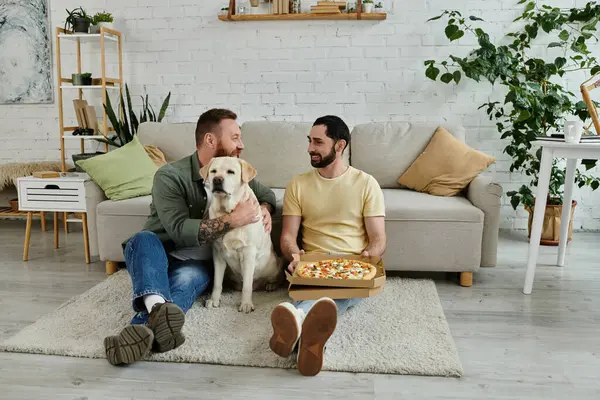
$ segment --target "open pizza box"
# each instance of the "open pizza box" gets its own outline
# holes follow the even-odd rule
[[[293,275],[286,270],[286,277],[289,283],[289,296],[294,300],[311,300],[320,298],[325,296],[333,299],[356,298],[361,298],[372,297],[382,292],[386,277],[385,269],[383,260],[379,257],[366,257],[355,255],[341,255],[319,254],[312,253],[299,256],[299,262]],[[338,259],[357,260],[372,264],[377,268],[377,272],[374,278],[369,280],[324,279],[304,278],[297,276],[296,272],[300,266],[318,261],[325,260]]]

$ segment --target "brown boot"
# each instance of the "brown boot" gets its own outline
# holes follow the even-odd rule
[[[105,352],[108,362],[113,365],[131,364],[141,360],[149,351],[152,345],[154,339],[154,335],[151,329],[144,325],[129,325],[122,330],[119,335],[105,337],[104,342]]]
[[[313,305],[307,313],[302,326],[297,361],[297,367],[299,372],[305,376],[312,376],[316,375],[320,372],[323,365],[324,352],[326,343],[335,330],[337,323],[337,305],[331,298],[321,298]]]
[[[158,303],[154,305],[148,318],[148,325],[154,334],[154,341],[152,347],[153,352],[164,352],[172,350],[184,343],[185,337],[181,331],[185,321],[185,314],[175,303]]]

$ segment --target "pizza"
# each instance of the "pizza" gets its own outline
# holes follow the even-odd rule
[[[302,278],[321,279],[336,279],[359,280],[369,280],[374,278],[377,272],[376,267],[371,264],[356,260],[340,259],[325,260],[303,264],[297,267],[296,272],[297,276]]]

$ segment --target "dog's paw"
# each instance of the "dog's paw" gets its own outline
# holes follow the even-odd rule
[[[242,312],[249,313],[255,310],[253,303],[242,303],[239,307],[239,311]]]
[[[265,287],[265,290],[269,292],[274,291],[278,289],[280,285],[278,282],[273,282],[275,283],[267,283]]]
[[[206,305],[207,308],[215,308],[219,307],[220,301],[219,299],[212,299],[212,298],[207,300]]]

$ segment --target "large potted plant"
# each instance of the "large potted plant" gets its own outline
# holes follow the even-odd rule
[[[513,21],[522,24],[520,29],[509,33],[496,44],[490,40],[490,35],[477,25],[482,19],[476,16],[465,17],[458,11],[447,10],[427,21],[446,19],[445,35],[451,43],[467,34],[474,36],[478,45],[465,57],[451,55],[444,61],[425,60],[425,75],[434,81],[439,80],[446,84],[458,84],[463,76],[478,82],[487,80],[497,94],[499,86],[504,88],[503,101],[489,101],[478,107],[484,108],[490,120],[494,120],[501,138],[509,141],[503,151],[511,157],[510,172],[518,172],[526,175],[530,181],[517,190],[506,192],[515,211],[522,204],[530,214],[530,222],[535,202],[533,187],[537,186],[541,155],[541,148],[533,149],[532,142],[539,136],[545,136],[551,133],[561,133],[565,118],[574,116],[584,121],[589,118],[588,110],[580,95],[570,91],[560,82],[577,71],[585,71],[588,76],[600,72],[600,65],[588,47],[588,40],[598,41],[594,33],[600,17],[600,6],[591,1],[583,7],[564,9],[543,5],[530,1],[525,6],[524,12]],[[541,243],[555,245],[558,237],[560,216],[565,178],[564,169],[559,161],[555,161],[552,169]],[[585,174],[596,165],[596,160],[581,160],[576,172],[576,184],[580,187],[588,186],[595,191],[600,185],[600,181],[597,177]],[[542,37],[553,40],[546,46],[550,49],[544,53],[531,47]]]
[[[122,92],[120,96],[119,110],[115,111],[110,100],[108,90],[106,93],[106,103],[104,107],[108,118],[115,131],[115,135],[105,138],[104,137],[96,139],[97,140],[118,148],[132,141],[137,132],[139,124],[146,122],[162,122],[170,102],[171,92],[164,99],[157,115],[154,110],[148,99],[148,95],[144,96],[140,96],[142,99],[142,109],[139,114],[139,118],[134,111],[128,86],[126,83],[125,88],[127,103],[125,103]],[[121,118],[116,117],[121,112]]]

